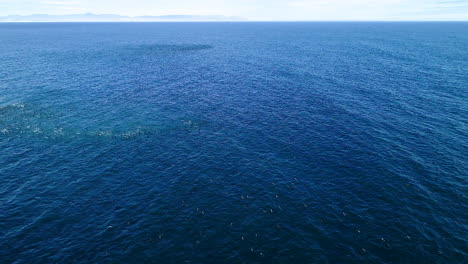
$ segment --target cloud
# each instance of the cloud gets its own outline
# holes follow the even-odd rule
[[[289,6],[305,8],[316,7],[330,6],[331,7],[338,8],[350,6],[359,7],[382,6],[398,4],[406,0],[381,0],[377,1],[371,0],[352,0],[348,1],[338,0],[311,0],[307,1],[303,0],[304,1],[294,1],[289,3]]]
[[[77,3],[62,1],[44,1],[42,2],[41,3],[41,4],[50,5],[67,6],[72,6],[76,4]]]

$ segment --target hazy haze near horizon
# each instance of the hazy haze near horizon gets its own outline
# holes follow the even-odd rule
[[[294,1],[280,0],[228,0],[224,1],[204,0],[197,1],[179,0],[94,0],[0,0],[0,16],[41,14],[58,15],[64,15],[90,13],[103,14],[113,14],[125,16],[160,16],[164,15],[225,16],[242,17],[249,20],[385,20],[389,21],[408,20],[468,20],[468,0],[382,0],[378,1],[366,0],[298,0]]]

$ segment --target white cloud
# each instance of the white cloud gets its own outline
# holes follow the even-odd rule
[[[66,6],[75,5],[75,3],[68,2],[62,1],[43,1],[45,2],[41,2],[41,4],[52,5],[64,5]]]

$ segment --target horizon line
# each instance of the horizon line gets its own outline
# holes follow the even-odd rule
[[[468,22],[468,20],[162,20],[160,21],[0,21],[0,23],[207,23],[238,23],[261,22],[288,22],[292,23],[297,22],[310,22],[314,23],[323,22],[362,22],[362,23],[369,22],[397,23],[406,22],[420,23],[435,22]]]
[[[96,13],[89,12],[85,13],[63,14],[54,14],[38,13],[26,15],[20,15],[12,14],[0,16],[0,23],[160,23],[183,22],[270,22],[468,22],[468,19],[456,19],[452,20],[448,19],[436,19],[432,20],[428,19],[408,19],[342,19],[319,19],[317,20],[311,19],[250,19],[242,16],[230,15],[209,14],[201,15],[178,14],[156,15],[138,15],[134,16],[108,13]],[[34,19],[35,16],[51,17],[50,21],[38,19]],[[78,16],[86,16],[90,17],[89,19],[75,20],[73,19]],[[122,20],[106,17],[106,16],[120,17]],[[10,20],[9,18],[14,18],[18,18]],[[53,18],[58,18],[57,20],[53,20]],[[24,21],[20,19],[24,17]],[[34,18],[30,20],[26,18]],[[99,19],[100,17],[104,19]]]

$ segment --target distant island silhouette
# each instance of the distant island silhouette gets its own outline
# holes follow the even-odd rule
[[[0,22],[146,22],[169,21],[239,21],[246,20],[240,17],[217,15],[174,15],[152,16],[124,16],[112,14],[99,14],[88,13],[84,14],[62,15],[35,14],[31,15],[12,15],[0,17]]]

